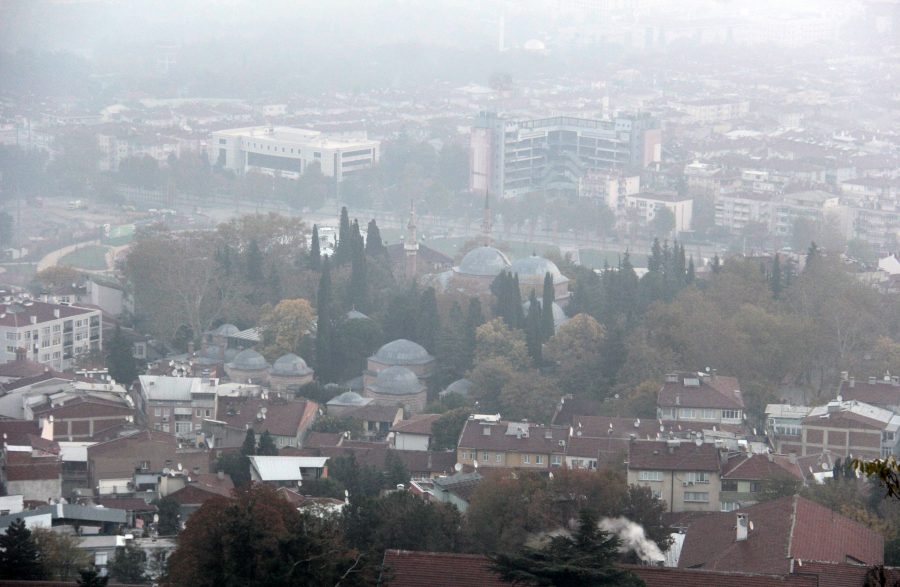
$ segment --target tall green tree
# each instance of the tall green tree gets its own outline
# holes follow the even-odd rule
[[[620,539],[599,529],[596,516],[590,510],[582,509],[579,516],[579,526],[574,536],[563,535],[555,536],[542,548],[525,547],[517,554],[498,554],[493,557],[494,566],[504,581],[534,585],[549,585],[557,587],[580,587],[586,585],[598,586],[635,587],[644,585],[643,581],[630,571],[617,567]]]
[[[467,370],[471,368],[472,350],[469,344],[466,319],[460,306],[455,302],[451,308],[447,322],[441,329],[436,344],[435,355],[437,359],[437,370],[438,384],[443,387],[464,376]]]
[[[158,510],[159,520],[157,529],[160,536],[169,536],[176,535],[180,529],[180,503],[169,495],[156,502]]]
[[[330,259],[324,258],[322,265],[322,271],[318,288],[317,303],[317,321],[315,350],[316,354],[316,374],[319,381],[326,383],[334,381],[338,367],[334,361],[333,312],[333,300],[330,267]]]
[[[336,266],[342,265],[348,261],[350,257],[350,251],[352,246],[351,225],[347,208],[345,206],[341,209],[338,239],[335,247],[335,251],[333,261]]]
[[[413,282],[410,287],[398,291],[388,300],[384,321],[384,333],[387,340],[395,340],[401,338],[416,340],[418,336],[417,320],[420,301],[417,282]]]
[[[772,290],[772,294],[775,299],[779,298],[783,290],[781,261],[780,263],[780,256],[776,253],[771,266],[770,282],[770,286]]]
[[[130,543],[124,547],[120,547],[116,549],[115,557],[108,563],[108,569],[110,577],[121,583],[128,584],[143,584],[149,582],[146,574],[147,556],[145,551],[137,545]]]
[[[80,547],[81,543],[77,537],[53,531],[47,528],[37,528],[32,531],[32,536],[38,548],[41,560],[47,573],[47,578],[56,578],[63,581],[67,581],[76,574],[79,569],[89,566],[92,562],[88,552]]]
[[[263,269],[264,259],[257,240],[254,238],[249,242],[245,257],[245,273],[248,280],[254,283],[260,283],[263,279]]]
[[[47,575],[37,544],[32,536],[32,532],[27,528],[23,519],[17,517],[0,537],[0,579],[9,580],[41,580]]]
[[[351,275],[348,290],[347,298],[350,306],[360,311],[364,312],[368,311],[369,288],[368,283],[367,258],[362,243],[362,237],[358,235],[358,225],[354,222],[354,228],[356,229],[357,239],[354,243],[351,253]]]
[[[318,225],[314,223],[312,231],[312,236],[310,252],[310,267],[314,270],[318,271],[321,266],[321,248],[319,237]]]
[[[257,454],[257,445],[255,432],[252,428],[248,428],[246,432],[244,440],[241,447],[241,454],[246,457],[252,456]]]
[[[96,568],[90,568],[79,571],[79,578],[77,582],[77,587],[107,587],[109,580],[109,576],[101,576]]]
[[[543,341],[549,340],[555,333],[555,327],[553,313],[553,305],[555,301],[555,290],[553,282],[553,277],[550,272],[547,272],[544,278],[543,291],[541,307],[542,313],[541,330]]]
[[[273,439],[268,430],[264,430],[260,436],[259,443],[256,454],[263,456],[278,456],[278,449]]]
[[[133,354],[132,345],[123,332],[120,325],[117,325],[113,335],[107,344],[107,366],[110,376],[116,381],[127,386],[131,385],[138,376],[137,366]]]
[[[542,343],[543,339],[542,322],[542,310],[537,298],[534,290],[532,289],[529,300],[525,326],[526,342],[529,354],[534,365],[539,367],[542,363]]]
[[[440,318],[438,311],[435,288],[429,287],[422,292],[419,300],[416,319],[416,341],[432,354],[435,352],[437,339],[440,333]]]
[[[461,432],[470,414],[470,408],[462,407],[444,413],[432,424],[432,444],[431,449],[437,451],[456,450]]]
[[[365,247],[365,251],[368,256],[375,258],[384,258],[388,254],[380,232],[380,230],[374,218],[368,223]]]

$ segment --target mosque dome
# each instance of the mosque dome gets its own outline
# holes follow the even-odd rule
[[[405,339],[397,339],[382,346],[374,355],[374,359],[382,364],[393,365],[415,365],[424,364],[429,362],[434,359],[422,346],[412,341]]]
[[[525,281],[534,281],[539,280],[542,282],[548,272],[551,274],[554,284],[566,283],[568,280],[560,271],[555,263],[543,257],[534,255],[527,257],[515,260],[510,267],[510,272],[519,276],[520,282]]]
[[[218,336],[223,336],[225,337],[232,336],[240,331],[234,324],[227,323],[219,326],[219,327],[212,331],[212,334]]]
[[[296,354],[289,353],[280,357],[274,363],[271,371],[271,375],[290,377],[309,375],[312,371],[304,360]]]
[[[555,302],[551,306],[552,315],[553,315],[554,328],[558,329],[569,320],[561,306]],[[530,301],[525,301],[523,304],[523,308],[526,315],[528,314]],[[538,298],[537,300],[538,306],[542,308],[542,299]]]
[[[333,398],[327,402],[327,405],[350,406],[360,406],[365,405],[371,400],[367,400],[357,393],[352,391],[347,391]]]
[[[374,391],[381,394],[396,395],[413,395],[422,391],[424,387],[415,374],[407,368],[399,366],[393,366],[379,372],[374,383],[371,385]]]
[[[483,246],[471,250],[463,257],[457,270],[461,274],[467,275],[491,277],[499,275],[502,271],[510,267],[510,262],[504,253],[493,247],[487,246]]]
[[[471,381],[462,377],[448,385],[440,394],[441,397],[451,394],[457,394],[461,396],[467,396],[472,385]]]
[[[266,370],[269,366],[264,357],[253,349],[246,349],[237,354],[231,362],[229,366],[234,369],[246,371]]]

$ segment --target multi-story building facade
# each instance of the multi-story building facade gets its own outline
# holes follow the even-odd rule
[[[24,353],[24,358],[40,363],[59,371],[67,370],[73,367],[77,356],[102,349],[102,314],[100,310],[34,301],[0,303],[0,364],[16,359],[19,354]]]
[[[457,450],[457,462],[464,465],[484,467],[495,468],[512,468],[545,470],[562,466],[564,462],[569,431],[566,427],[541,425],[523,422],[514,422],[502,421],[496,417],[483,418],[475,416],[466,421],[460,437]]]
[[[665,376],[665,381],[658,394],[657,413],[661,421],[679,421],[702,422],[712,425],[741,425],[744,417],[744,404],[738,381],[733,377],[721,376],[714,373],[670,373]]]
[[[748,100],[737,97],[720,97],[716,98],[705,98],[683,102],[677,107],[684,112],[694,121],[701,123],[709,123],[730,120],[746,116],[750,111],[750,104]]]
[[[675,225],[674,229],[676,233],[690,230],[692,221],[693,207],[693,199],[689,196],[680,196],[674,193],[639,193],[641,194],[628,195],[624,196],[625,206],[624,210],[620,210],[619,216],[622,221],[626,221],[630,214],[634,214],[638,221],[644,224],[649,224],[654,220],[659,210],[666,208],[671,211],[675,220]]]
[[[775,195],[771,193],[766,193],[740,191],[736,192],[719,194],[715,200],[715,224],[736,233],[740,233],[748,224],[758,223],[769,227],[772,221],[774,206]]]
[[[713,443],[696,442],[676,440],[654,441],[635,440],[629,445],[627,476],[628,483],[647,487],[661,500],[665,501],[669,512],[702,511],[720,511],[719,495],[721,486],[720,472],[721,466],[719,450]]]
[[[596,120],[562,116],[535,120],[511,121],[491,112],[482,112],[474,122],[471,135],[470,189],[479,194],[489,193],[512,197],[538,190],[549,190],[566,195],[577,195],[582,178],[587,172],[620,169],[638,170],[661,160],[661,128],[658,120],[646,114],[617,117],[611,120]]]
[[[814,407],[803,420],[801,426],[801,435],[797,444],[782,443],[781,452],[796,452],[801,456],[823,453],[827,450],[843,458],[851,456],[866,459],[882,458],[887,456],[900,454],[900,416],[890,411],[857,401],[834,400],[823,406]]]
[[[217,391],[219,380],[215,378],[180,377],[141,375],[138,384],[132,392],[139,417],[148,428],[171,433],[183,438],[194,434],[201,429],[203,419],[216,419],[217,405]]]
[[[355,173],[373,166],[379,160],[380,142],[368,139],[365,133],[330,135],[318,131],[285,127],[262,126],[239,128],[212,132],[208,148],[211,162],[242,174],[251,171],[297,178],[312,165],[318,165],[322,173],[339,181]]]

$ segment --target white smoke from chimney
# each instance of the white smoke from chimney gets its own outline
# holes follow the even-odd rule
[[[620,552],[628,552],[633,551],[643,562],[658,563],[665,561],[665,557],[655,542],[648,539],[642,526],[623,517],[617,518],[604,518],[600,520],[599,525],[600,529],[618,536],[621,541]]]

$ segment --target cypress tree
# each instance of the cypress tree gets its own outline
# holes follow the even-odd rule
[[[278,456],[278,449],[268,430],[264,430],[260,436],[259,443],[257,450],[257,455],[270,456]]]
[[[387,340],[395,340],[399,338],[414,340],[418,339],[418,331],[416,326],[417,312],[419,305],[418,283],[414,282],[409,288],[394,295],[389,302],[387,307],[384,324],[384,330]]]
[[[321,266],[321,252],[319,238],[319,233],[317,224],[314,224],[312,232],[312,238],[310,252],[310,267],[314,270],[318,271]]]
[[[350,306],[364,312],[368,309],[368,278],[367,261],[363,246],[359,236],[359,241],[353,245],[351,260],[351,274],[349,286],[349,295],[347,296]],[[358,235],[358,225],[355,225],[357,229]]]
[[[714,274],[718,274],[720,272],[721,268],[721,261],[717,253],[713,258],[711,268],[712,266],[712,271]]]
[[[263,277],[262,266],[263,268],[263,257],[256,239],[251,239],[248,245],[245,261],[246,265],[246,274],[249,281],[256,283],[262,281]]]
[[[689,260],[686,277],[686,284],[690,284],[694,282],[696,278],[695,271],[695,267],[692,255]]]
[[[435,354],[437,358],[438,372],[438,384],[443,387],[464,376],[467,370],[471,368],[471,359],[468,347],[468,323],[459,304],[455,301],[449,313],[448,322],[441,328],[436,344]]]
[[[542,326],[542,309],[537,299],[536,292],[532,289],[528,304],[528,310],[525,329],[526,339],[526,343],[529,354],[535,366],[540,366],[542,362],[542,341],[543,337]]]
[[[365,247],[366,254],[374,258],[378,258],[386,256],[386,249],[383,243],[383,240],[380,234],[380,230],[374,218],[368,223]]]
[[[542,341],[548,340],[555,334],[555,327],[553,313],[553,306],[555,299],[555,290],[551,273],[547,272],[544,277],[543,290],[541,309],[542,313],[541,320],[541,329]]]
[[[470,298],[465,324],[465,346],[467,362],[469,366],[473,365],[476,342],[476,331],[478,327],[485,323],[485,319],[482,311],[480,299],[476,297]]]
[[[351,228],[348,211],[345,205],[341,210],[338,240],[335,248],[334,261],[335,265],[340,265],[346,262],[349,256],[349,252],[351,241]]]
[[[518,274],[513,277],[509,292],[510,300],[510,305],[514,313],[514,323],[511,327],[520,329],[524,328],[525,322],[525,316],[521,294],[520,285]]]
[[[137,369],[132,349],[132,344],[127,340],[122,331],[121,326],[117,324],[114,334],[107,345],[108,351],[107,360],[107,364],[109,375],[116,381],[127,386],[131,384],[137,377]]]
[[[255,433],[252,428],[248,428],[246,432],[244,440],[241,447],[241,454],[246,457],[252,456],[257,454],[256,439]]]
[[[317,298],[316,358],[316,374],[319,381],[327,383],[333,381],[335,370],[333,363],[333,338],[332,311],[333,301],[329,259],[325,257],[322,263],[322,273],[320,279]]]
[[[658,238],[654,238],[651,249],[651,254],[648,260],[648,271],[653,272],[658,272],[663,270],[663,251]]]
[[[419,301],[416,319],[416,330],[417,334],[416,341],[432,354],[435,352],[436,342],[440,329],[440,319],[437,306],[436,293],[434,287],[430,287],[422,292]]]
[[[776,300],[779,298],[783,289],[782,282],[782,272],[780,260],[780,256],[776,253],[772,263],[770,282],[773,296]]]

